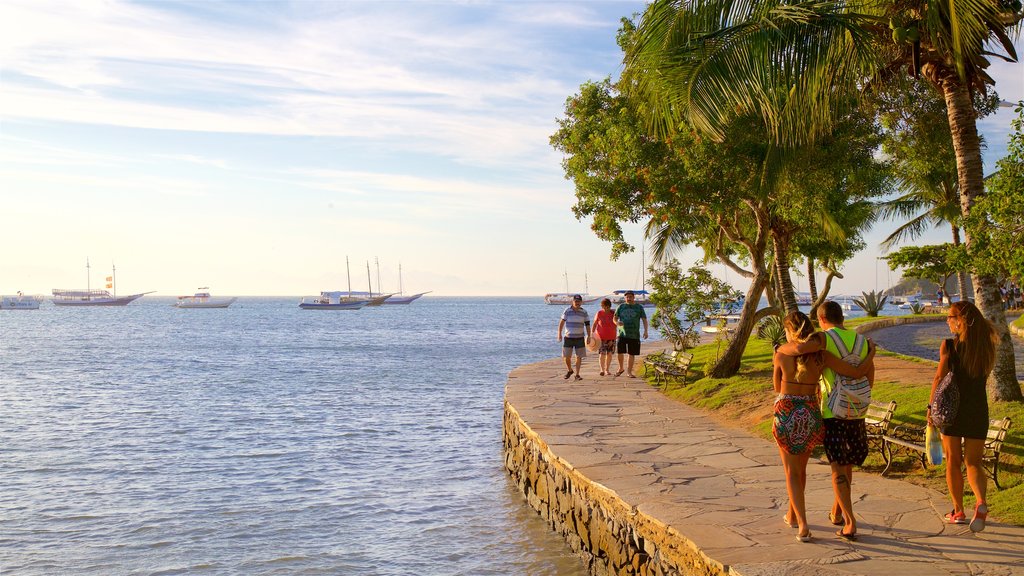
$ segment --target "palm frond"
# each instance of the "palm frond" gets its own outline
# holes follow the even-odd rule
[[[865,25],[874,17],[849,12],[841,3],[723,0],[695,2],[662,0],[650,4],[640,25],[635,44],[627,51],[623,85],[629,93],[647,104],[653,130],[667,130],[685,121],[701,132],[721,139],[727,122],[738,113],[754,113],[764,121],[774,142],[786,144],[805,142],[824,131],[849,104],[846,91],[836,86],[854,86],[880,66],[881,59]]]

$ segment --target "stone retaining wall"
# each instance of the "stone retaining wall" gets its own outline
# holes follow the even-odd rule
[[[531,507],[535,509],[554,531],[562,536],[573,551],[582,557],[591,574],[598,576],[624,575],[707,576],[728,574],[726,568],[705,555],[685,537],[663,523],[632,508],[620,499],[615,492],[581,474],[570,464],[551,452],[545,442],[523,421],[515,407],[506,401],[503,426],[505,467]]]
[[[855,327],[855,331],[862,334],[875,330],[901,325],[918,323],[935,322],[945,321],[945,316],[927,316],[909,315],[907,316],[902,316],[883,318],[870,322],[866,322]]]

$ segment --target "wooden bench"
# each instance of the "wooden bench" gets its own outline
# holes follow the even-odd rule
[[[894,458],[894,452],[901,452],[919,457],[923,467],[927,468],[927,460],[925,444],[925,432],[923,428],[899,426],[893,426],[890,433],[882,436],[882,454],[886,464],[883,475],[888,471]],[[1011,423],[1010,417],[997,420],[991,420],[989,425],[982,460],[982,465],[992,479],[997,488],[1002,489],[998,481],[999,463],[1002,447]]]
[[[693,359],[694,355],[686,352],[678,351],[674,356],[672,362],[659,363],[654,365],[656,383],[660,386],[663,381],[666,386],[671,378],[681,378],[683,383],[685,383],[688,370]]]
[[[873,447],[881,453],[883,450],[883,437],[890,432],[891,423],[897,404],[894,400],[887,402],[872,402],[869,406],[865,419],[865,424],[869,447]]]
[[[649,354],[645,356],[643,365],[646,373],[653,371],[656,366],[664,364],[671,364],[675,362],[675,357],[682,351],[676,350],[669,351],[662,351]]]
[[[987,435],[982,461],[983,466],[989,474],[997,488],[1002,489],[998,482],[999,461],[1001,450],[1011,424],[1011,419],[1007,417],[1000,420],[991,421]]]

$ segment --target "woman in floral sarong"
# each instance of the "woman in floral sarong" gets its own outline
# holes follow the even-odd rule
[[[773,362],[773,387],[778,396],[774,404],[773,435],[777,441],[786,476],[789,505],[784,520],[789,526],[798,528],[797,541],[810,542],[811,534],[807,526],[804,495],[806,483],[806,466],[812,450],[824,440],[824,428],[820,409],[819,390],[819,378],[826,367],[846,376],[863,377],[868,371],[876,348],[871,343],[868,356],[856,367],[822,351],[798,356],[789,356],[776,351]],[[815,332],[810,321],[804,312],[794,311],[785,316],[783,323],[788,341],[805,341]]]

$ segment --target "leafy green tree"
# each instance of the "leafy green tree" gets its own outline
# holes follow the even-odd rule
[[[881,179],[872,153],[878,139],[872,123],[862,117],[849,119],[849,128],[832,140],[792,151],[783,158],[772,158],[761,124],[737,117],[724,142],[714,142],[683,131],[666,140],[644,133],[643,123],[634,106],[607,81],[583,84],[580,93],[566,102],[566,114],[551,141],[553,146],[564,153],[563,168],[576,185],[577,202],[573,210],[578,218],[592,216],[595,234],[613,243],[613,257],[631,248],[622,236],[621,222],[647,220],[647,237],[652,240],[655,258],[662,259],[676,247],[692,244],[702,248],[708,261],[718,260],[751,281],[735,337],[712,371],[717,376],[728,376],[738,371],[745,344],[759,317],[775,310],[760,312],[756,309],[772,275],[782,280],[779,292],[789,291],[788,307],[796,307],[788,272],[794,244],[830,236],[833,245],[820,245],[821,258],[838,262],[852,254],[850,247],[859,242],[859,228],[872,214],[867,198],[880,194]],[[764,164],[772,160],[778,167],[771,182],[764,182]]]
[[[733,299],[737,296],[736,292],[731,286],[715,277],[703,267],[695,266],[684,272],[675,259],[660,267],[651,267],[652,302],[657,306],[651,323],[679,350],[683,350],[696,344],[700,340],[699,326],[708,320],[712,311],[721,306],[723,302]]]
[[[947,282],[950,276],[955,275],[958,270],[963,268],[967,255],[964,247],[948,243],[939,245],[906,246],[890,254],[885,258],[891,270],[903,267],[903,277],[919,278],[935,282],[942,288],[943,292],[947,292]]]
[[[1007,155],[996,163],[997,171],[986,180],[987,194],[978,202],[978,208],[969,224],[979,241],[970,257],[990,274],[1012,279],[1019,285],[1024,279],[1024,218],[1024,101],[1020,101],[1014,109],[1018,116],[1012,122],[1013,131],[1010,138]]]
[[[944,99],[924,79],[911,82],[905,90],[898,86],[880,91],[873,100],[884,128],[883,151],[892,161],[895,174],[903,191],[900,196],[880,204],[880,217],[884,219],[896,218],[905,220],[882,243],[882,248],[887,251],[897,244],[918,238],[929,229],[941,226],[950,227],[954,247],[962,244],[960,224],[962,220],[956,162]],[[974,94],[975,107],[980,118],[990,114],[998,108],[998,95],[991,91],[987,96]],[[960,294],[968,294],[966,268],[956,271]]]
[[[812,141],[829,132],[831,126],[875,84],[898,81],[900,69],[924,77],[944,96],[955,155],[962,216],[967,218],[984,193],[980,142],[971,94],[995,83],[985,71],[992,56],[1016,62],[1016,54],[1009,36],[1023,17],[1019,3],[984,0],[861,0],[857,1],[715,0],[657,0],[648,6],[626,57],[623,82],[650,113],[651,125],[659,134],[673,134],[686,124],[719,140],[737,113],[752,114],[764,121],[773,145],[784,146]],[[1024,400],[1016,375],[1013,349],[995,277],[974,273],[975,299],[984,314],[995,324],[1001,338],[990,386],[995,399]],[[970,250],[974,237],[968,230],[964,241]],[[1005,56],[989,48],[998,44]]]

